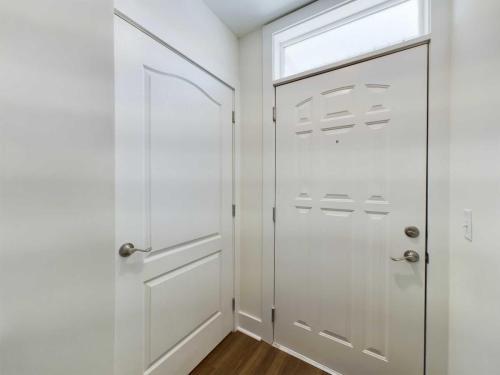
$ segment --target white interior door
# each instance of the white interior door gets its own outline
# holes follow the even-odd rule
[[[116,249],[128,242],[143,250],[151,248],[149,253],[136,252],[126,258],[117,254],[116,303],[116,375],[161,374],[186,374],[232,330],[233,262],[232,200],[232,90],[205,72],[121,19],[115,16],[116,166]]]
[[[277,87],[276,158],[277,162],[276,279],[276,309],[275,342],[345,375],[423,375],[424,345],[426,219],[427,46],[421,46]],[[390,260],[402,256],[407,249],[420,254],[420,260],[416,262]],[[416,237],[405,235],[405,227],[416,226],[421,233]]]

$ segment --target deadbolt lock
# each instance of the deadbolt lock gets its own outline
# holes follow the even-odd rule
[[[419,229],[415,226],[407,226],[404,231],[406,235],[407,236],[411,238],[417,238],[420,234],[420,233]]]

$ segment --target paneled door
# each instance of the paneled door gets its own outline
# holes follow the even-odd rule
[[[276,222],[276,303],[275,342],[343,375],[423,375],[426,258],[427,47],[423,45],[280,86],[276,90],[277,121],[276,126],[277,215]]]
[[[209,74],[123,20],[115,16],[116,172],[116,375],[185,375],[214,348],[232,329],[233,263],[232,184],[232,119],[233,91]]]

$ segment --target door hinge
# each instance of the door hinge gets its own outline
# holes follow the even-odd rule
[[[276,207],[273,207],[272,212],[272,219],[275,224],[276,221]]]
[[[273,122],[276,122],[276,108],[277,107],[273,106]]]
[[[235,217],[236,215],[236,206],[234,203],[232,206],[232,216]]]
[[[233,296],[232,301],[232,311],[235,312],[235,299]]]
[[[232,114],[232,123],[234,126],[235,122],[235,112],[233,109]]]
[[[271,309],[271,320],[273,324],[275,321],[276,314],[276,310],[274,306]]]
[[[426,264],[429,264],[430,258],[429,254],[427,251],[425,254],[425,258]]]

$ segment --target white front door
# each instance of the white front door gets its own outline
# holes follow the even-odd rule
[[[116,172],[116,357],[116,375],[140,374],[169,375],[186,374],[214,348],[232,329],[233,263],[232,198],[232,117],[233,91],[202,70],[121,19],[115,16]],[[127,257],[118,255],[118,248],[127,243],[151,252],[136,252]]]
[[[277,119],[276,128],[277,208],[276,231],[276,309],[275,342],[345,375],[423,375],[424,350],[426,219],[427,47],[421,46],[277,87],[276,92]],[[408,249],[418,253],[421,259],[398,260]],[[415,232],[404,233],[406,227],[417,227],[420,233],[414,237]]]

